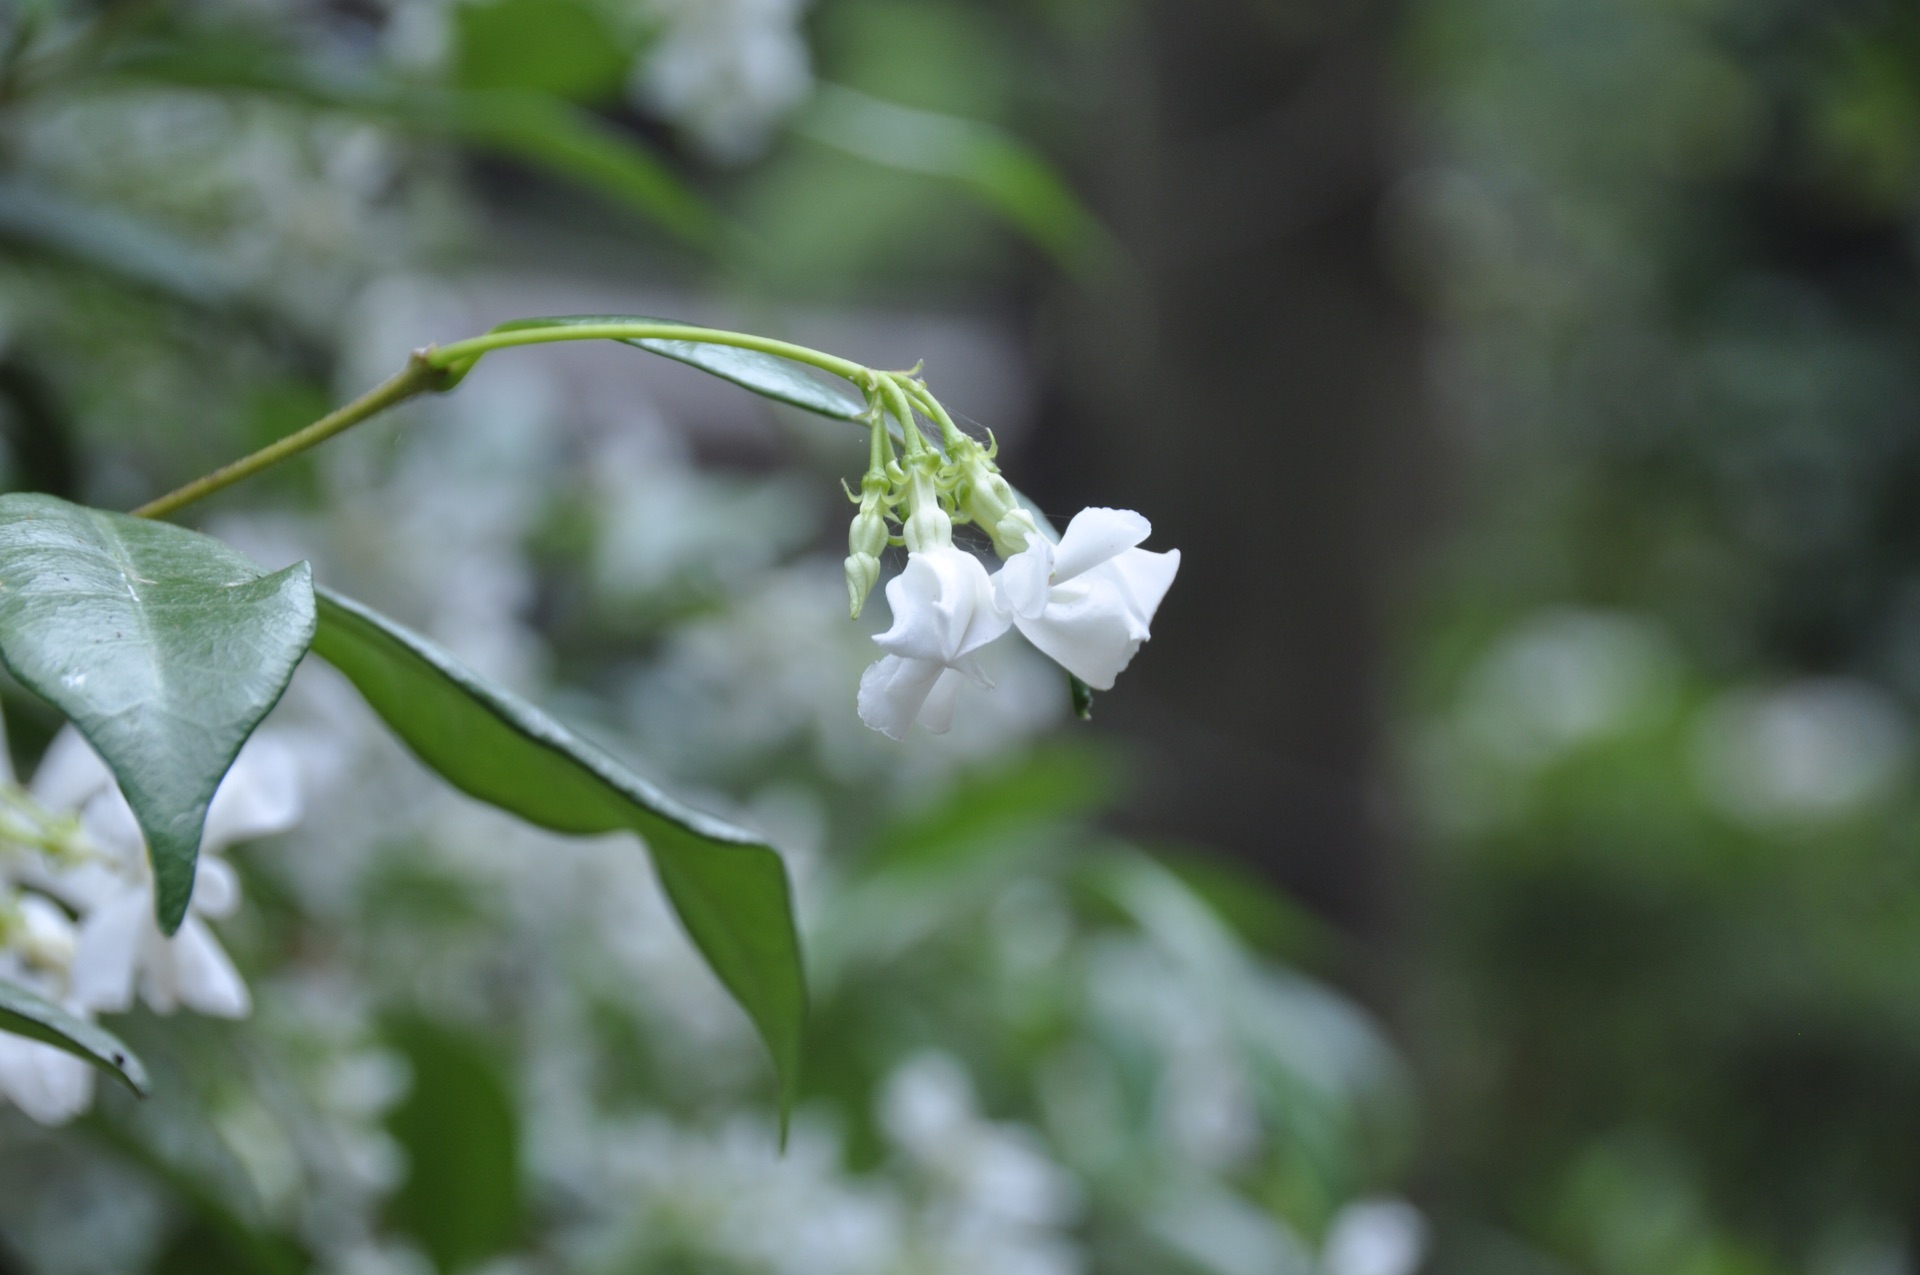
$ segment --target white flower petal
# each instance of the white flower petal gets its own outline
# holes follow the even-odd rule
[[[1126,667],[1146,636],[1146,629],[1111,582],[1094,577],[1083,577],[1069,585],[1054,588],[1052,601],[1040,617],[1015,619],[1020,631],[1033,645],[1094,689],[1110,690],[1119,672]]]
[[[58,872],[36,870],[22,876],[27,883],[50,894],[84,913],[93,911],[129,888],[128,875],[108,861],[93,859],[69,870]]]
[[[0,1094],[4,1094],[30,1118],[43,1125],[62,1125],[87,1109],[93,1096],[93,1073],[90,1065],[54,1047],[0,1032]]]
[[[110,784],[89,800],[81,812],[82,830],[95,848],[106,851],[114,861],[114,866],[124,871],[137,871],[147,855],[144,835],[132,810],[117,786]]]
[[[243,1018],[251,1011],[251,998],[243,980],[209,927],[197,918],[190,915],[170,942],[175,978],[174,995],[189,1008],[206,1015],[227,1018]]]
[[[886,594],[893,619],[892,628],[873,639],[884,651],[909,659],[931,660],[947,664],[1004,634],[1012,619],[997,604],[992,583],[978,558],[949,545],[911,554],[906,569],[887,585]]]
[[[190,905],[196,913],[204,917],[218,919],[230,916],[237,907],[240,899],[240,887],[237,875],[232,867],[223,860],[204,854],[199,860]]]
[[[202,842],[203,852],[220,850],[233,844],[284,831],[296,825],[302,814],[300,761],[293,747],[275,737],[256,734],[244,747],[220,785],[210,805]]]
[[[52,810],[79,810],[96,794],[113,783],[111,773],[89,743],[70,724],[57,733],[48,747],[28,789],[40,804]]]
[[[1178,549],[1162,553],[1133,549],[1115,557],[1094,571],[1110,576],[1118,585],[1143,626],[1150,623],[1176,575],[1181,559]]]
[[[870,666],[863,674],[857,700],[859,716],[866,725],[896,740],[901,740],[920,712],[945,666],[935,661],[910,659],[889,655]]]
[[[73,999],[93,1011],[122,1012],[132,1008],[140,956],[148,931],[155,927],[150,914],[151,896],[145,889],[123,887],[88,914],[81,923],[71,977]]]
[[[1145,517],[1131,510],[1091,507],[1082,510],[1071,520],[1054,554],[1053,580],[1056,584],[1063,583],[1139,544],[1149,536],[1152,527]]]
[[[920,723],[932,734],[945,734],[951,729],[958,693],[966,681],[960,671],[953,668],[943,669],[932,687],[919,714]]]
[[[1040,614],[1047,605],[1054,568],[1054,546],[1043,538],[1036,536],[1031,538],[1027,548],[1009,558],[994,577],[997,600],[1016,616],[1034,617]]]

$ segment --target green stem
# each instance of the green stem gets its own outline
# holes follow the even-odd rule
[[[950,452],[956,444],[967,437],[957,426],[947,411],[923,384],[916,380],[908,379],[904,383],[905,390],[941,428],[943,441]]]
[[[138,517],[159,519],[307,450],[362,421],[419,394],[442,387],[447,377],[443,368],[434,365],[424,351],[414,353],[400,373],[314,423],[255,452],[218,469],[132,511]]]
[[[882,376],[880,389],[886,397],[894,414],[901,421],[906,455],[910,458],[918,457],[929,451],[914,419],[912,407],[906,395],[896,379],[890,376]]]
[[[432,367],[462,374],[482,356],[492,351],[519,346],[579,340],[605,339],[620,340],[667,339],[728,346],[756,351],[813,366],[865,387],[871,384],[875,375],[863,365],[800,345],[754,335],[665,322],[620,321],[498,330],[428,351],[426,356]]]
[[[666,339],[737,347],[796,361],[848,379],[870,393],[888,394],[903,422],[909,455],[927,449],[912,420],[912,411],[898,385],[858,363],[795,344],[754,335],[665,322],[613,321],[506,329],[416,352],[399,374],[313,424],[132,511],[136,517],[163,517],[296,455],[389,408],[425,392],[451,389],[484,355],[495,350],[564,341]]]

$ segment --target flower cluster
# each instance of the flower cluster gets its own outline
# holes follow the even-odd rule
[[[948,730],[963,686],[991,687],[974,654],[1013,628],[1088,688],[1109,690],[1148,636],[1152,619],[1179,568],[1179,551],[1153,552],[1138,547],[1152,531],[1147,519],[1131,510],[1091,507],[1077,514],[1057,540],[1020,501],[994,463],[996,450],[962,434],[918,382],[894,380],[893,412],[904,428],[907,455],[896,462],[877,406],[873,414],[873,452],[850,535],[845,574],[855,617],[879,575],[879,554],[888,543],[903,544],[910,554],[905,569],[885,587],[893,624],[873,640],[887,653],[862,676],[858,697],[859,716],[870,727],[898,740],[917,719],[934,734]],[[990,576],[979,558],[953,544],[954,523],[969,522],[984,529],[1004,564]],[[921,440],[904,397],[910,391],[944,429],[944,455]],[[888,535],[889,516],[902,525],[898,539]]]
[[[243,1018],[252,1008],[248,989],[207,922],[233,912],[240,896],[235,872],[216,854],[229,845],[292,827],[302,812],[298,766],[293,749],[268,736],[256,736],[237,758],[210,807],[189,913],[176,934],[164,937],[155,921],[152,874],[144,840],[130,808],[104,762],[71,726],[55,737],[29,786],[18,785],[0,749],[0,977],[84,1017],[130,1010],[137,998],[162,1015],[182,1007],[216,1017]],[[0,1094],[40,1124],[63,1124],[89,1107],[94,1074],[86,1062],[50,1046],[0,1032]]]

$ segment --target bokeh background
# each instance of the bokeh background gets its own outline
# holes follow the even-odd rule
[[[743,1021],[673,928],[635,845],[542,837],[437,787],[322,668],[307,669],[266,729],[300,753],[308,813],[298,831],[236,852],[248,902],[222,929],[258,1004],[243,1024],[136,1014],[111,1022],[154,1064],[160,1092],[50,1132],[0,1109],[0,1272],[1407,1275],[1896,1275],[1913,1270],[1920,1211],[1920,358],[1920,17],[1884,0],[0,0],[0,483],[125,508],[307,421],[396,368],[408,349],[535,313],[655,313],[764,331],[927,376],[1048,511],[1137,507],[1184,563],[1147,649],[1082,726],[1054,669],[1011,645],[951,736],[895,746],[858,725],[851,700],[878,616],[847,623],[838,560],[864,439],[620,347],[497,354],[451,397],[409,407],[190,516],[273,567],[296,558],[566,716],[681,792],[768,830],[793,864],[817,998],[793,1143],[777,1154],[770,1078]],[[59,722],[9,691],[8,738],[23,775]]]

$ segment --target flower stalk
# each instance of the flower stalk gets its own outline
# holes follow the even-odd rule
[[[999,471],[997,442],[969,437],[919,378],[919,369],[881,372],[833,355],[775,339],[654,319],[531,321],[415,353],[397,375],[311,425],[136,509],[137,516],[162,517],[279,463],[419,394],[452,390],[486,354],[511,347],[583,340],[672,341],[725,346],[797,362],[852,381],[866,396],[870,451],[849,533],[844,565],[850,613],[857,619],[878,582],[885,548],[898,543],[908,550],[907,568],[886,587],[894,625],[874,639],[887,654],[863,676],[857,706],[867,724],[897,739],[917,720],[936,732],[948,727],[960,686],[992,687],[974,654],[1012,627],[1072,675],[1076,710],[1085,715],[1088,687],[1107,690],[1149,635],[1149,625],[1179,566],[1179,553],[1139,549],[1151,530],[1145,518],[1127,510],[1084,509],[1056,542]],[[972,523],[986,532],[1004,565],[991,579],[978,558],[953,544],[954,523]],[[916,412],[939,429],[938,448],[922,432]],[[899,422],[901,455],[895,456],[887,418]],[[10,835],[0,808],[0,843]]]

